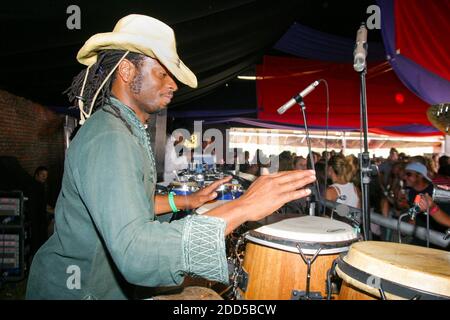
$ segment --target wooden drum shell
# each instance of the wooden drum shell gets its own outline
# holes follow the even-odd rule
[[[309,294],[313,299],[319,292],[322,298],[327,298],[327,274],[333,263],[340,254],[348,251],[351,244],[357,241],[357,235],[352,227],[342,222],[315,216],[301,216],[303,217],[287,218],[274,223],[266,224],[255,230],[250,231],[246,236],[246,247],[243,264],[243,268],[248,277],[246,288],[242,290],[243,298],[251,300],[283,300],[298,299],[305,296],[307,285],[308,267],[298,249],[300,249],[307,260],[311,260],[316,254],[315,260],[311,264]]]
[[[381,287],[385,298],[389,300],[417,299],[426,300],[450,300],[450,253],[442,250],[433,249],[405,244],[371,241],[366,241],[353,244],[346,255],[337,260],[336,273],[343,281],[338,298],[340,300],[366,300],[381,299],[380,289]]]
[[[245,257],[243,265],[244,269],[248,274],[248,283],[246,291],[244,293],[244,298],[250,300],[290,300],[292,295],[292,290],[302,291],[306,291],[307,266],[300,254],[292,252],[281,250],[258,244],[249,241],[246,245]],[[311,266],[311,271],[310,292],[320,292],[323,297],[326,297],[326,288],[327,272],[331,267],[333,262],[340,254],[326,254],[324,255],[319,255]],[[307,259],[313,256],[306,255]]]

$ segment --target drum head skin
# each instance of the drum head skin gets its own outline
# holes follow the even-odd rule
[[[342,260],[353,269],[362,271],[367,274],[370,274],[372,283],[377,279],[382,279],[408,288],[442,297],[448,297],[450,300],[450,252],[440,250],[417,246],[387,242],[366,241],[352,244],[348,253]],[[339,269],[338,263],[338,273],[344,280],[361,289],[367,290],[367,284],[361,283]]]
[[[345,223],[327,218],[312,216],[306,216],[302,217],[290,218],[275,223],[263,226],[251,232],[247,236],[248,240],[274,248],[298,253],[297,245],[299,245],[305,254],[313,254],[319,249],[321,249],[320,254],[329,254],[343,252],[347,251],[349,245],[357,240],[357,234],[351,226]]]

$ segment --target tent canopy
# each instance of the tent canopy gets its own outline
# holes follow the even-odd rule
[[[292,58],[266,56],[262,65],[257,68],[258,118],[262,120],[273,121],[292,124],[303,125],[303,118],[299,107],[293,107],[281,116],[275,111],[288,100],[316,80],[324,79],[328,82],[330,103],[329,120],[329,127],[333,129],[360,129],[360,96],[359,75],[353,69],[351,63],[338,63]],[[386,133],[402,135],[442,135],[439,131],[433,127],[427,118],[426,113],[428,105],[412,93],[400,82],[388,63],[379,63],[369,64],[367,82],[368,125],[371,132]],[[322,84],[317,89],[305,98],[308,126],[322,128],[326,127],[327,111],[327,102],[326,87]]]
[[[75,59],[77,51],[92,34],[111,30],[119,18],[131,13],[148,14],[165,21],[175,29],[180,55],[184,61],[198,76],[200,87],[194,91],[182,85],[169,109],[180,113],[188,111],[195,120],[195,110],[207,111],[205,116],[210,119],[214,114],[230,110],[231,116],[251,114],[250,110],[267,112],[266,105],[257,103],[255,96],[255,83],[244,85],[235,76],[254,71],[256,64],[261,64],[263,55],[296,56],[313,62],[351,64],[355,33],[360,23],[368,18],[367,7],[374,4],[374,0],[361,0],[347,4],[326,0],[291,0],[269,1],[239,0],[221,1],[201,0],[190,3],[179,1],[169,3],[131,0],[126,2],[97,1],[93,2],[78,2],[81,12],[81,30],[67,29],[67,8],[74,2],[63,0],[59,1],[43,1],[36,5],[26,6],[19,2],[5,2],[2,6],[0,25],[4,46],[0,54],[4,62],[0,88],[49,106],[60,106],[59,110],[67,110],[68,102],[62,92],[70,83],[73,76],[83,68]],[[369,30],[369,65],[373,68],[388,57],[389,63],[405,86],[429,104],[450,99],[449,76],[449,43],[446,39],[449,29],[450,0],[427,2],[419,0],[377,0],[381,8],[382,30]],[[376,112],[368,90],[370,129],[399,134],[419,130],[421,135],[437,133],[424,118],[425,114],[424,105],[404,112],[388,113],[383,117],[381,109]],[[273,101],[273,107],[283,103],[309,83],[296,77],[292,87]],[[385,95],[390,104],[395,93],[393,107],[397,101],[403,111],[411,98],[400,88],[396,92],[387,87]],[[354,124],[355,113],[350,114],[344,105],[342,111],[351,118],[336,118],[333,125],[344,128]],[[357,81],[355,73],[349,72],[347,81],[351,82],[352,102],[358,101],[358,95],[354,96]],[[330,82],[331,112],[336,112],[335,90],[342,88]],[[286,123],[286,118],[274,120]],[[314,99],[315,92],[307,99]],[[247,110],[241,112],[233,109]]]

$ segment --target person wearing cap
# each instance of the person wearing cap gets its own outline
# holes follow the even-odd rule
[[[421,163],[417,162],[411,162],[406,166],[405,171],[405,180],[408,203],[410,207],[414,206],[414,202],[418,194],[432,196],[434,187],[430,178],[428,174],[426,166]],[[445,232],[446,227],[437,222],[433,219],[430,219],[430,229],[441,232]],[[420,214],[416,216],[415,223],[417,224],[415,225],[426,228],[427,224],[427,220],[426,215]],[[414,239],[413,244],[425,246],[426,242],[418,239]]]
[[[416,195],[421,193],[425,193],[432,194],[433,190],[432,180],[428,176],[427,168],[422,163],[416,162],[411,162],[406,166],[405,171],[405,180],[407,188],[408,194],[408,202],[411,204],[414,200]]]
[[[244,222],[260,220],[291,200],[307,196],[310,192],[305,186],[315,181],[314,171],[295,171],[271,175],[257,179],[242,197],[201,215],[193,215],[169,223],[172,213],[182,209],[195,208],[216,197],[214,190],[229,179],[223,179],[188,197],[166,196],[155,195],[156,175],[155,161],[146,124],[153,114],[167,107],[178,87],[175,79],[193,88],[197,86],[197,78],[178,57],[173,30],[163,22],[147,16],[133,14],[120,19],[112,32],[93,35],[77,54],[78,61],[88,66],[74,80],[67,92],[70,100],[79,106],[82,126],[72,141],[66,155],[62,187],[56,206],[55,232],[34,257],[28,278],[26,299],[121,299],[146,298],[136,295],[140,287],[152,288],[180,285],[187,274],[227,284],[229,278],[225,247],[225,236]]]

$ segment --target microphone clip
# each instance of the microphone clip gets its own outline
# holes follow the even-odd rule
[[[298,93],[298,94],[293,97],[293,99],[297,102],[295,103],[302,105],[300,106],[304,105],[304,101],[302,96],[301,93]]]
[[[408,210],[408,215],[409,215],[411,220],[415,220],[418,213],[422,212],[421,211],[420,207],[416,204],[414,206],[409,209]]]
[[[413,206],[408,209],[408,212],[407,212],[410,217],[411,220],[415,220],[416,216],[423,211],[420,209],[419,203],[421,199],[421,194],[417,194],[414,199]]]

